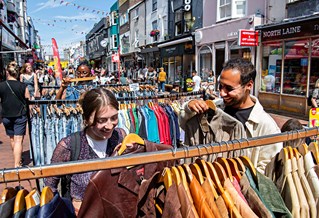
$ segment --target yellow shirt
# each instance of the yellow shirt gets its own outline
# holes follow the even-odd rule
[[[159,73],[159,78],[158,76],[159,82],[165,82],[166,80],[166,72],[162,71],[160,72]]]

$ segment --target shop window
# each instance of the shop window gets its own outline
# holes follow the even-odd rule
[[[117,48],[118,47],[118,43],[117,36],[116,34],[114,35],[112,35],[113,48]]]
[[[263,45],[262,66],[262,70],[261,91],[263,91],[275,93],[280,93],[281,84],[282,52],[282,43],[278,42],[273,42],[269,43],[264,43]]]
[[[219,21],[226,20],[231,18],[235,18],[242,17],[246,16],[246,8],[247,8],[246,4],[246,0],[218,0],[217,3],[218,4],[217,7],[218,8],[217,13],[217,20]]]
[[[284,56],[283,82],[283,93],[287,94],[300,95],[306,96],[307,83],[308,61],[309,40],[291,40],[291,41],[285,41]]]
[[[313,94],[312,93],[315,88],[315,84],[317,80],[318,78],[319,80],[319,38],[314,38],[310,41],[312,42],[308,45],[311,45],[311,54],[310,71],[309,90],[309,94]]]

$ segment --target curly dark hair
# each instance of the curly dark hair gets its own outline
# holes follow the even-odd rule
[[[256,76],[256,70],[254,66],[251,62],[251,61],[243,59],[244,58],[234,58],[236,59],[231,59],[225,63],[223,67],[223,71],[226,70],[238,70],[240,73],[241,85],[245,85],[250,81],[252,80],[254,83]]]

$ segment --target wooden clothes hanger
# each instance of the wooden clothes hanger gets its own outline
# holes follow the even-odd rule
[[[308,150],[312,152],[310,153],[312,153],[315,160],[318,165],[319,161],[319,150],[317,142],[311,142],[308,147]]]
[[[302,156],[304,156],[308,153],[309,149],[308,151],[308,145],[305,143],[303,143],[299,145],[298,144],[297,148],[299,152]]]
[[[16,196],[14,204],[14,214],[15,214],[20,211],[24,209],[26,209],[26,203],[25,198],[28,194],[29,193],[26,189],[23,189],[19,190]]]
[[[240,171],[238,167],[238,165],[235,159],[231,158],[227,158],[226,161],[228,162],[231,172],[232,176],[234,176],[239,182],[241,178],[241,176],[242,176]]]
[[[16,196],[18,191],[14,188],[10,187],[6,187],[2,192],[1,196],[0,203],[1,204],[7,201]]]
[[[181,177],[178,169],[174,166],[172,167],[171,168],[171,172],[172,178],[176,184],[178,186],[182,181],[181,182]]]
[[[216,162],[213,162],[212,164],[214,167],[217,173],[218,177],[222,184],[223,185],[227,178],[229,178],[225,171],[223,167],[220,163]]]
[[[73,78],[68,81],[72,82],[87,81],[93,80],[97,77],[93,76],[95,77],[89,77],[77,78]]]
[[[25,198],[26,204],[26,208],[27,210],[39,204],[40,202],[40,195],[37,189],[34,189],[30,191]]]
[[[257,171],[250,159],[246,156],[240,156],[239,158],[245,166],[246,167],[250,170],[255,181],[257,181]]]
[[[199,164],[194,163],[192,164],[189,165],[189,166],[191,170],[192,174],[193,174],[200,184],[201,186],[204,182],[204,178],[200,168],[198,165]]]
[[[227,176],[231,181],[232,183],[233,181],[233,177],[231,169],[229,164],[226,158],[220,157],[219,156],[216,160],[216,162],[218,162],[224,169]]]
[[[143,139],[141,137],[134,133],[129,133],[123,140],[119,150],[118,153],[118,155],[122,155],[125,150],[126,150],[127,146],[127,144],[130,144],[137,143],[141,145],[145,145],[145,143]]]
[[[202,159],[199,158],[195,160],[196,164],[198,164],[198,166],[199,166],[204,177],[206,177],[207,180],[210,186],[214,196],[215,200],[219,197],[219,196],[216,190],[212,179],[211,178],[208,168],[206,164],[206,161]]]
[[[216,111],[217,108],[215,103],[211,100],[206,100],[205,102],[209,108],[213,110],[214,111]]]
[[[164,183],[164,186],[167,191],[169,188],[172,184],[172,174],[170,168],[166,167],[165,167],[162,172],[163,173],[159,174],[158,183]]]
[[[50,187],[47,186],[43,188],[41,193],[40,202],[40,207],[44,206],[45,205],[51,201],[54,197],[54,195]]]

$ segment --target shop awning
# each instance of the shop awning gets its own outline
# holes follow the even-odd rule
[[[184,38],[168,42],[161,44],[158,45],[159,48],[165,47],[173,45],[180,44],[186,42],[193,41],[193,37],[191,36]]]

